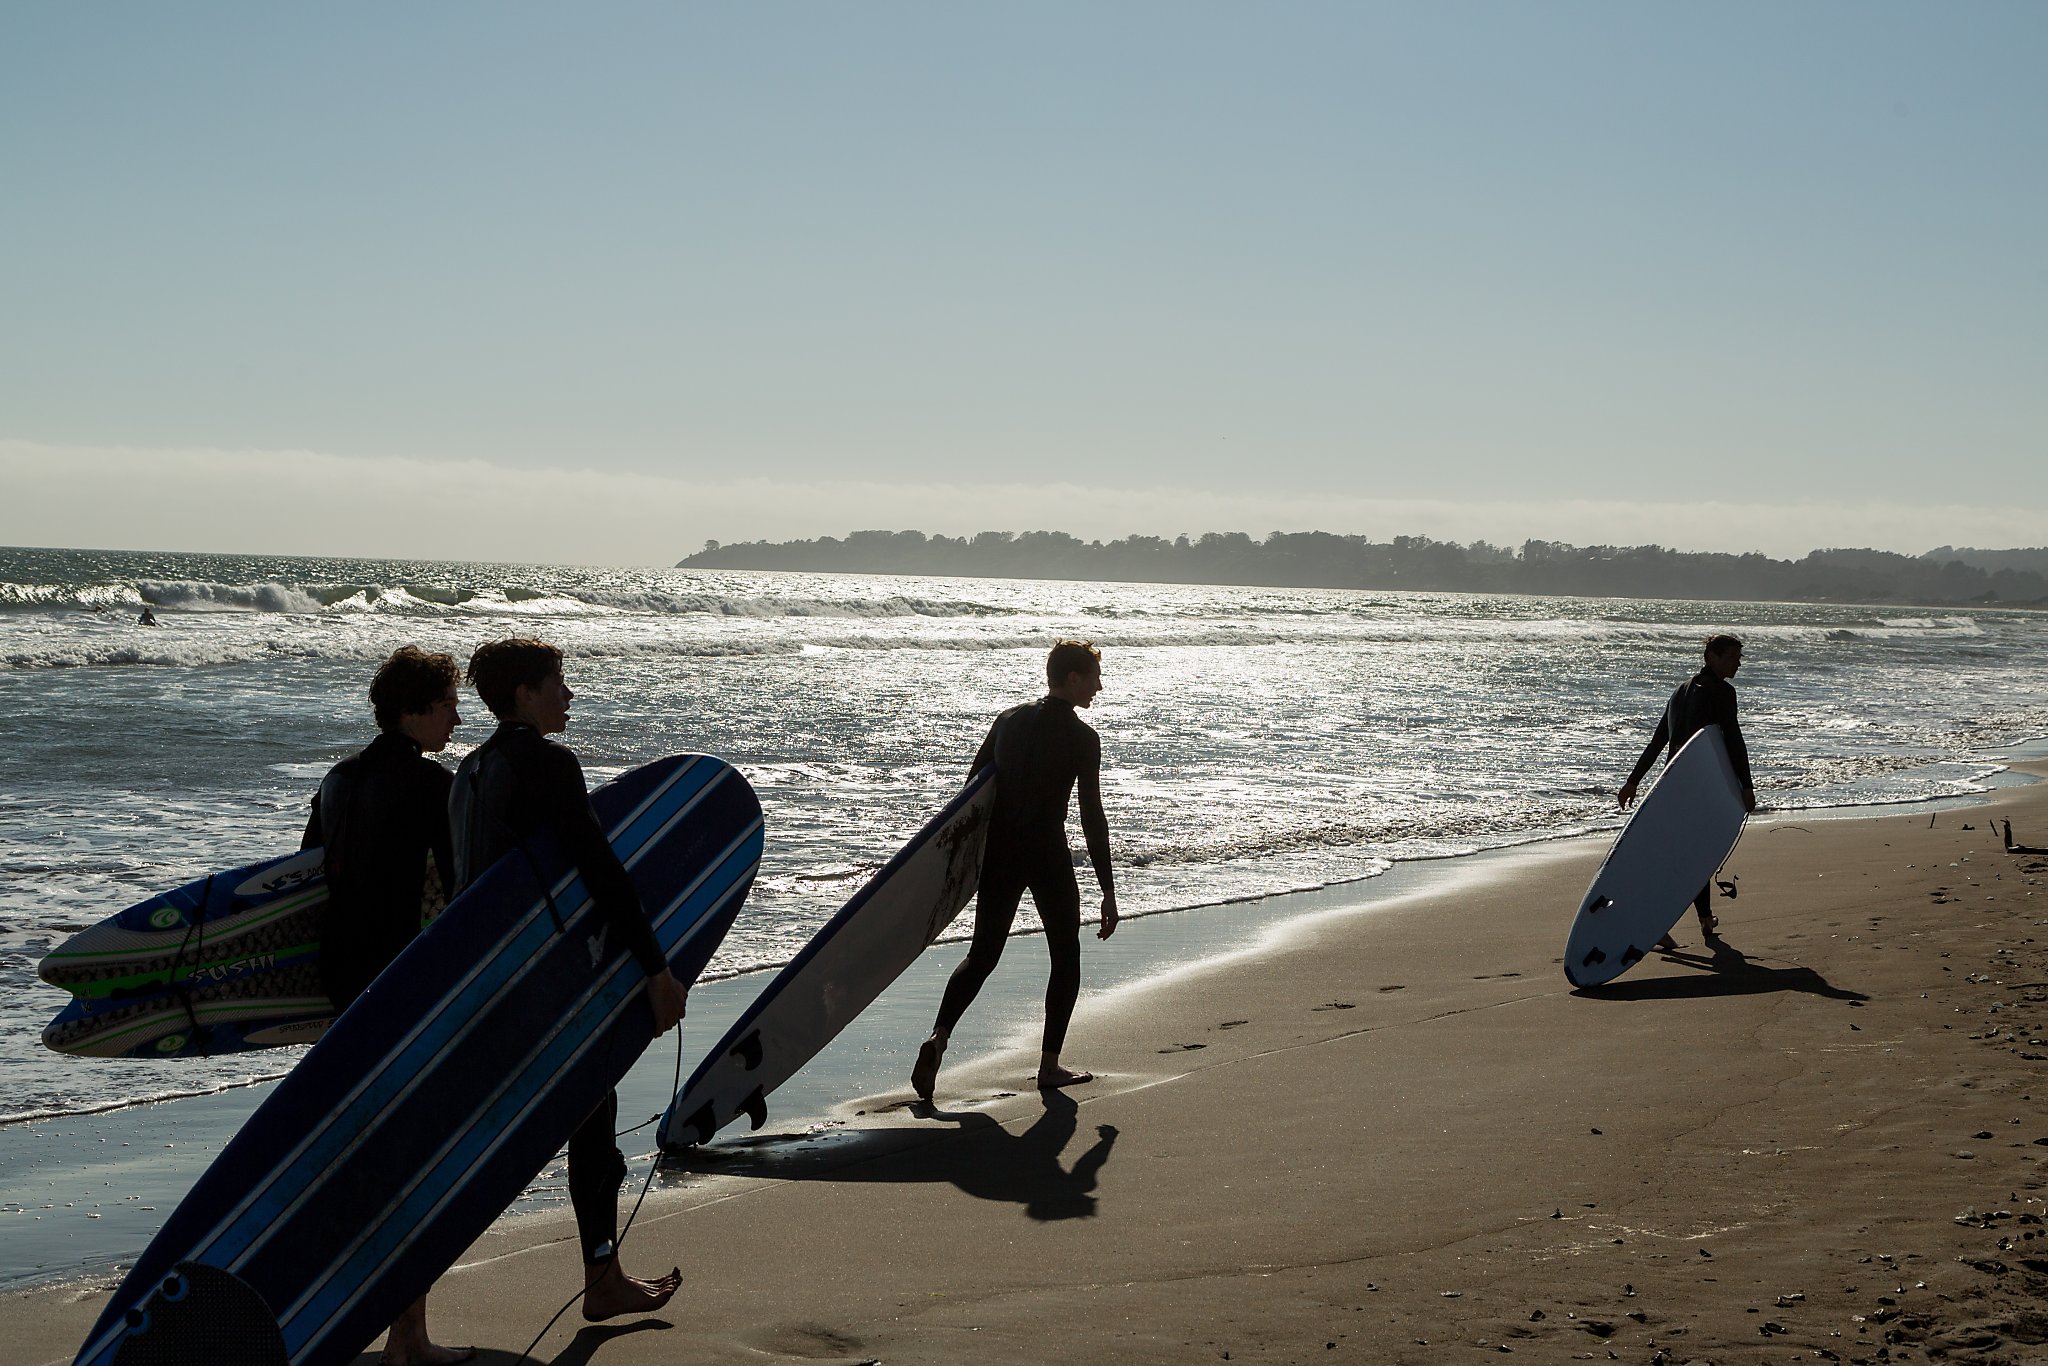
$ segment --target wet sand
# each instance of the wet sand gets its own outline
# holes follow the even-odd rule
[[[1566,925],[1606,840],[1541,845],[1425,880],[1411,895],[1317,915],[1241,952],[1083,1001],[1067,1059],[1105,1075],[1064,1095],[1028,1089],[1032,1054],[1007,1050],[947,1070],[929,1112],[896,1090],[842,1107],[839,1125],[793,1138],[720,1143],[688,1178],[652,1196],[623,1253],[633,1270],[685,1269],[685,1291],[662,1315],[587,1329],[572,1314],[534,1352],[536,1362],[1441,1361],[1483,1352],[1532,1360],[2021,1362],[2048,1357],[2048,1114],[2048,902],[2048,855],[2006,854],[1991,823],[2009,816],[2021,841],[2048,845],[2048,786],[1994,792],[1989,806],[1842,819],[1805,815],[1753,822],[1732,862],[1742,895],[1720,902],[1723,946],[1706,954],[1689,916],[1677,932],[1688,953],[1651,959],[1607,989],[1575,993],[1557,967]],[[434,1293],[434,1335],[508,1364],[574,1287],[577,1256],[564,1218],[502,1220]],[[10,1361],[68,1362],[106,1291],[57,1286],[0,1299]],[[1000,973],[1042,982],[1043,952],[1024,940]]]

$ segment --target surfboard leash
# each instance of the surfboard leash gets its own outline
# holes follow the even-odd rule
[[[1742,823],[1738,828],[1738,837],[1716,870],[1712,882],[1728,899],[1737,899],[1736,883],[1739,879],[1739,874],[1731,876],[1730,880],[1722,881],[1721,874],[1733,859],[1739,847],[1741,839],[1747,832],[1748,813],[1745,813]]]
[[[613,1258],[618,1256],[644,1202],[660,1164],[658,1155],[650,1166],[640,1192],[613,1246]],[[533,1361],[532,1353],[561,1318],[587,1294],[587,1288],[571,1296],[554,1314],[516,1360]],[[675,1030],[676,1042],[674,1074],[671,1090],[671,1096],[680,1090],[682,1062],[682,1036],[680,1022]],[[624,1138],[659,1121],[662,1115],[658,1112],[645,1121],[615,1134],[615,1138]]]
[[[179,971],[184,961],[188,948],[196,955],[203,950],[205,922],[215,875],[210,873],[202,886],[192,922],[188,925],[172,960],[168,985],[172,994],[184,1011],[193,1039],[203,1045],[210,1043],[210,1031],[205,1029],[198,1020],[190,989],[179,977]],[[195,933],[199,938],[194,942]]]

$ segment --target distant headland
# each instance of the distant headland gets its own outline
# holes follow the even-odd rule
[[[1659,546],[1581,546],[1534,539],[1512,548],[1478,540],[1467,545],[1403,535],[1386,542],[1320,532],[1270,534],[1261,541],[1241,532],[1087,542],[1062,532],[984,532],[968,537],[870,530],[812,540],[707,544],[677,567],[1092,581],[1668,598],[1699,600],[1765,600],[1920,605],[2048,607],[2048,548],[1987,550],[1943,546],[1917,556],[1867,549],[1821,549],[1793,561],[1761,555],[1673,551]]]

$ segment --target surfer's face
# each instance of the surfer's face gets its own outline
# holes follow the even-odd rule
[[[1102,691],[1100,670],[1084,673],[1076,671],[1069,673],[1058,695],[1076,707],[1085,708],[1090,706],[1094,697]]]
[[[1716,653],[1706,655],[1705,660],[1708,667],[1716,676],[1725,680],[1734,677],[1741,665],[1743,651],[1739,645],[1731,649]]]
[[[559,734],[566,730],[570,704],[574,696],[561,673],[558,671],[538,684],[518,686],[515,692],[518,719],[530,724],[543,735]]]
[[[456,687],[451,683],[442,697],[438,699],[425,711],[405,714],[400,718],[400,729],[426,753],[435,753],[445,749],[460,721]]]

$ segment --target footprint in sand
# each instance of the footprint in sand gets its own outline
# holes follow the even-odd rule
[[[1166,1054],[1178,1051],[1193,1051],[1207,1048],[1206,1044],[1198,1042],[1190,1043],[1177,1043],[1165,1048],[1157,1049],[1157,1053]]]
[[[1333,1001],[1311,1008],[1316,1012],[1332,1010],[1348,1010],[1354,1008],[1353,1003],[1341,1001]]]
[[[1395,984],[1379,986],[1378,991],[1382,993],[1397,991],[1405,989],[1405,984]]]
[[[1237,1019],[1219,1023],[1217,1028],[1226,1030],[1235,1028],[1249,1023],[1249,1021],[1244,1019]]]

